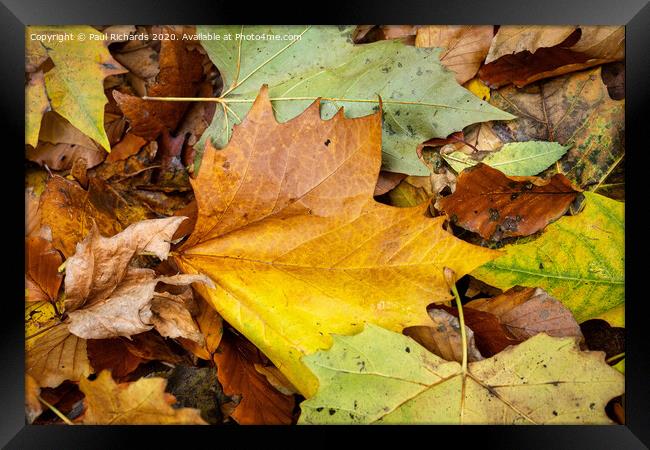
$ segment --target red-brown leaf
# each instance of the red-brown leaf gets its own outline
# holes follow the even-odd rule
[[[292,423],[292,413],[295,403],[295,397],[283,394],[270,385],[265,376],[259,373],[255,368],[255,364],[261,364],[265,362],[258,349],[249,342],[240,337],[225,333],[218,351],[214,354],[214,359],[217,366],[217,375],[226,395],[242,395],[241,401],[231,416],[240,424],[264,424],[287,425]]]
[[[468,230],[478,233],[481,237],[495,241],[510,237],[531,235],[542,229],[551,222],[564,215],[579,192],[564,175],[558,174],[547,180],[535,177],[508,177],[499,171],[481,163],[471,168],[465,169],[458,178],[456,191],[451,195],[441,199],[439,203],[442,210],[450,217],[451,221]]]

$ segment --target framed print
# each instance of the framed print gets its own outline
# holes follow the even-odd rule
[[[3,5],[5,123],[8,133],[23,141],[22,171],[7,169],[6,193],[24,214],[5,243],[9,271],[16,255],[24,255],[23,275],[12,276],[6,319],[2,436],[8,448],[119,446],[135,431],[150,442],[194,442],[188,434],[212,440],[212,425],[223,425],[214,433],[245,443],[247,426],[265,425],[260,433],[321,433],[324,425],[346,436],[368,428],[341,425],[380,425],[377,436],[399,427],[407,433],[449,433],[472,442],[519,448],[644,448],[648,443],[647,344],[643,338],[642,247],[644,229],[639,213],[643,190],[643,120],[647,111],[647,35],[650,7],[642,2],[562,5],[558,1],[524,7],[508,3],[441,5],[333,5],[315,17],[289,16],[222,2],[156,5],[119,1],[111,7],[64,2],[56,8],[35,1]],[[24,304],[15,301],[13,285],[23,279]]]

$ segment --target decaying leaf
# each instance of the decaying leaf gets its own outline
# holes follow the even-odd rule
[[[624,43],[625,35],[624,26],[581,26],[579,30],[571,27],[554,27],[512,27],[506,26],[499,29],[492,46],[502,44],[506,47],[513,42],[518,46],[529,44],[533,48],[504,55],[494,61],[489,61],[479,71],[480,78],[494,89],[513,82],[519,88],[541,79],[552,77],[623,59],[625,47]],[[552,43],[555,37],[561,38],[570,32],[567,38],[555,45],[538,45],[537,39]],[[511,39],[522,37],[521,29],[533,39],[530,43],[519,39]]]
[[[443,49],[439,57],[441,63],[455,73],[457,83],[462,84],[473,78],[487,55],[493,38],[494,27],[490,25],[479,26],[471,25],[432,25],[418,28],[415,43],[417,47],[438,47]]]
[[[442,198],[439,202],[440,207],[450,218],[452,222],[464,228],[477,233],[483,238],[497,241],[508,237],[532,235],[565,214],[571,204],[579,193],[563,175],[557,174],[549,180],[533,177],[508,177],[487,165],[481,163],[463,171],[458,178],[456,190],[452,195]]]
[[[110,54],[100,32],[89,26],[29,26],[25,35],[35,34],[55,37],[47,42],[36,40],[27,40],[26,57],[27,71],[32,72],[34,59],[43,60],[48,57],[52,60],[53,68],[45,73],[44,78],[45,86],[51,109],[67,119],[72,125],[110,152],[110,144],[104,128],[104,107],[107,102],[103,87],[103,81],[108,76],[127,72]],[[40,121],[32,119],[42,108],[42,103],[35,100],[27,103],[26,116],[31,119],[26,120],[27,127],[35,127],[40,125]],[[63,33],[70,33],[76,35],[83,34],[88,37],[88,41],[61,39],[55,38]],[[39,136],[36,128],[27,128],[26,133],[30,144],[34,145],[33,135]],[[30,110],[31,106],[37,109]]]
[[[491,299],[478,299],[465,304],[466,308],[483,311],[494,314],[512,335],[519,339],[527,339],[541,332],[556,337],[572,337],[582,338],[580,327],[569,310],[561,303],[547,294],[543,289],[515,287]]]
[[[468,308],[464,308],[464,317],[466,325],[473,330],[477,348],[483,356],[490,357],[499,353],[510,346],[519,344],[525,339],[518,339],[504,327],[496,316],[490,313]],[[455,317],[459,315],[457,309],[443,305],[438,306]]]
[[[195,282],[211,282],[207,277],[199,275],[181,275],[157,277],[152,269],[130,267],[130,262],[139,253],[147,252],[164,261],[168,256],[171,238],[184,217],[171,217],[164,219],[154,219],[133,224],[120,233],[110,238],[102,237],[95,226],[82,242],[78,244],[76,253],[66,261],[65,293],[65,310],[68,314],[69,330],[77,336],[87,339],[101,339],[138,334],[149,330],[155,326],[162,335],[172,337],[182,337],[202,343],[203,338],[182,301],[170,294],[155,292],[156,285],[160,282],[173,285],[185,285]]]
[[[575,31],[576,27],[572,26],[548,26],[526,25],[521,26],[511,25],[501,25],[492,42],[487,56],[484,62],[487,64],[505,55],[517,53],[524,51],[535,52],[538,48],[553,47],[560,44],[568,38]]]
[[[382,195],[396,187],[403,179],[408,176],[405,174],[395,173],[391,172],[381,171],[380,172],[375,188],[374,195],[377,196]]]
[[[31,236],[26,239],[26,266],[25,271],[26,301],[56,301],[63,277],[57,270],[63,261],[59,252],[54,249],[49,241],[39,236]]]
[[[458,151],[442,156],[455,171],[459,173],[466,168],[471,167],[481,162],[500,171],[507,176],[534,176],[546,169],[563,156],[569,148],[554,142],[530,141],[528,142],[516,142],[505,144],[500,150],[488,153],[484,158],[479,160],[475,158],[476,152],[472,155]]]
[[[305,362],[320,379],[319,393],[301,404],[302,414],[298,423],[311,424],[350,424],[355,423],[412,424],[612,424],[605,412],[607,401],[623,392],[624,376],[606,364],[602,352],[581,352],[574,338],[556,338],[540,334],[491,358],[469,364],[466,376],[457,362],[447,362],[432,354],[408,337],[368,324],[364,331],[354,336],[336,336],[332,348],[304,358]]]
[[[330,333],[354,333],[366,320],[399,331],[408,326],[429,324],[426,304],[450,300],[450,295],[441,270],[446,265],[462,276],[498,254],[493,251],[465,243],[442,229],[443,218],[430,219],[424,216],[426,204],[412,208],[394,208],[374,202],[373,195],[380,164],[381,119],[379,113],[362,118],[346,119],[341,112],[328,121],[321,120],[318,101],[295,120],[280,124],[275,120],[267,89],[263,88],[253,107],[242,124],[238,126],[227,148],[217,151],[208,146],[197,178],[192,181],[199,212],[195,230],[174,258],[183,273],[207,274],[218,288],[195,287],[229,323],[255,344],[304,395],[314,394],[317,382],[300,361],[300,356],[331,345]]]
[[[86,408],[84,414],[77,420],[83,425],[116,425],[129,424],[150,425],[159,424],[195,425],[206,424],[200,415],[199,409],[183,408],[175,409],[171,406],[176,400],[173,395],[164,392],[167,381],[162,378],[142,378],[137,381],[129,383],[116,384],[108,371],[102,371],[93,382],[83,378],[78,385],[85,395],[84,404]]]
[[[402,332],[413,339],[431,352],[448,361],[462,362],[462,343],[458,318],[441,309],[431,309],[429,314],[434,324],[427,326],[408,327]],[[478,361],[483,359],[482,355],[476,347],[474,340],[474,333],[469,327],[465,326],[466,330],[468,346],[468,361]]]
[[[344,105],[347,117],[365,116],[378,110],[381,96],[383,115],[383,170],[414,175],[428,175],[427,169],[418,159],[414,149],[429,138],[442,138],[472,123],[490,120],[508,120],[514,117],[491,107],[457,84],[453,76],[438,60],[441,49],[415,47],[398,40],[385,40],[363,45],[354,45],[351,40],[352,28],[324,26],[284,26],[280,27],[250,26],[199,26],[197,32],[222,35],[228,34],[301,35],[300,39],[289,41],[276,39],[260,40],[206,40],[201,43],[219,70],[224,81],[223,103],[217,108],[211,125],[204,133],[202,141],[211,140],[218,149],[224,147],[230,139],[232,127],[243,119],[250,109],[262,84],[269,84],[269,92],[278,121],[285,122],[299,115],[317,98],[322,98],[321,116],[328,120]]]
[[[194,319],[200,332],[204,338],[204,344],[200,345],[196,342],[192,340],[188,340],[180,339],[183,346],[200,358],[207,360],[211,360],[221,341],[224,332],[223,325],[223,319],[213,307],[205,300],[200,296],[197,297],[198,314]]]
[[[219,349],[214,355],[214,359],[217,366],[217,375],[226,395],[241,395],[241,400],[231,416],[240,424],[247,424],[288,425],[292,423],[292,414],[295,403],[294,396],[286,395],[275,389],[267,380],[265,376],[256,370],[255,365],[265,362],[257,349],[249,342],[232,334],[227,334],[223,337]]]
[[[579,323],[624,303],[624,204],[593,193],[585,192],[585,209],[576,215],[563,217],[547,227],[538,238],[505,246],[505,255],[472,272],[472,276],[501,289],[507,289],[517,285],[532,287],[540,287],[569,308]]]
[[[202,64],[203,56],[199,51],[189,48],[187,41],[183,40],[178,31],[170,28],[162,31],[163,35],[168,34],[174,35],[176,39],[162,39],[159,63],[160,70],[155,81],[147,90],[147,95],[153,97],[193,97],[197,94],[203,75],[203,69]],[[189,107],[189,102],[150,102],[137,97],[113,91],[113,96],[129,121],[132,133],[147,140],[155,140],[162,131],[174,131]]]
[[[580,328],[584,336],[587,349],[605,352],[605,357],[609,360],[610,358],[621,357],[625,352],[625,329],[620,327],[612,327],[606,321],[599,319],[591,319],[580,324]]]
[[[81,188],[77,183],[69,181],[59,176],[53,176],[48,180],[46,188],[40,198],[41,222],[51,229],[53,246],[60,251],[67,257],[72,256],[75,252],[75,246],[88,234],[94,223],[98,228],[103,235],[113,235],[122,230],[122,226],[112,213],[96,207],[91,200],[90,193]]]
[[[146,140],[130,132],[129,131],[118,144],[114,146],[111,152],[105,160],[110,163],[126,159],[131,156],[137,153],[147,142]]]
[[[115,379],[119,379],[134,371],[145,360],[135,355],[129,351],[122,338],[112,338],[110,339],[90,339],[86,341],[88,359],[95,373],[99,373],[104,370],[109,370]]]
[[[538,140],[553,141],[571,148],[550,172],[562,173],[578,186],[594,191],[624,158],[624,117],[625,102],[610,99],[606,87],[602,81],[599,68],[560,77],[521,89],[510,86],[494,91],[490,101],[494,105],[518,115],[518,120],[499,124],[499,137],[505,142]]]
[[[27,149],[25,158],[53,170],[66,170],[71,168],[75,160],[84,157],[87,168],[95,167],[105,159],[106,151],[80,131],[73,127],[70,122],[54,112],[50,111],[44,114],[40,129],[38,145]]]

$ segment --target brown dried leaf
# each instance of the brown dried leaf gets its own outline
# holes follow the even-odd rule
[[[26,341],[26,350],[25,371],[34,378],[41,387],[55,387],[66,380],[79,381],[91,372],[90,364],[86,352],[86,340],[79,338],[68,331],[67,324],[57,324]]]
[[[407,177],[407,174],[396,173],[384,171],[380,171],[376,186],[375,187],[374,196],[378,196],[384,194],[389,191],[396,187],[403,179]]]
[[[523,339],[518,339],[511,335],[493,314],[468,308],[464,308],[464,317],[466,326],[470,328],[474,333],[474,338],[478,349],[483,357],[490,357],[500,352],[509,346],[521,343]],[[456,317],[458,316],[457,309],[445,306],[436,306]]]
[[[493,91],[490,103],[506,111],[516,114],[519,119],[512,121],[499,123],[498,134],[504,142],[521,141],[555,141],[562,145],[572,145],[566,155],[552,168],[547,170],[546,174],[561,172],[577,185],[583,188],[596,189],[623,159],[624,153],[624,134],[625,102],[611,99],[601,78],[601,69],[597,68],[556,78],[520,89],[510,86]]]
[[[199,311],[194,319],[200,331],[204,338],[204,345],[200,345],[193,341],[181,339],[183,346],[200,358],[206,360],[211,360],[221,341],[223,334],[223,319],[214,308],[211,307],[203,297],[198,296],[196,300]]]
[[[527,25],[522,26],[506,25],[502,25],[499,29],[492,42],[487,56],[484,62],[487,64],[503,56],[524,51],[535,52],[537,49],[545,47],[552,47],[560,44],[568,38],[575,30],[576,26],[549,26]]]
[[[177,401],[173,395],[165,393],[166,380],[162,378],[142,378],[135,382],[129,383],[116,384],[108,371],[102,371],[95,380],[91,381],[84,379],[80,381],[79,387],[85,395],[84,403],[87,408],[78,421],[86,425],[157,424],[205,424],[198,410],[190,408],[173,409],[171,405]]]
[[[110,163],[123,160],[137,153],[147,142],[146,140],[129,132],[124,137],[118,144],[113,147],[111,152],[105,160]]]
[[[280,392],[286,395],[300,394],[298,391],[293,385],[275,366],[269,365],[254,364],[255,369],[261,374],[264,375],[269,383]]]
[[[202,62],[205,57],[199,51],[189,49],[185,41],[180,38],[176,40],[161,40],[160,69],[155,82],[148,89],[147,95],[153,97],[194,97],[198,91],[203,74]],[[133,133],[148,140],[155,140],[162,131],[167,130],[174,131],[190,104],[186,102],[167,102],[149,101],[113,90],[113,96],[129,121]],[[177,33],[170,29],[165,32]]]
[[[182,362],[183,358],[173,351],[168,344],[166,340],[154,331],[148,332],[132,336],[129,338],[121,338],[127,349],[133,354],[138,357],[148,361],[154,360],[163,361],[175,365]]]
[[[557,174],[547,181],[537,177],[507,177],[499,171],[484,164],[480,163],[473,167],[466,169],[459,175],[456,191],[451,195],[439,200],[440,207],[449,216],[451,221],[466,229],[478,233],[481,237],[495,241],[508,237],[532,235],[565,214],[571,204],[579,193],[563,175]]]
[[[465,307],[494,314],[499,320],[514,337],[524,340],[542,332],[555,337],[566,337],[571,336],[582,338],[582,333],[570,310],[565,307],[562,303],[550,296],[542,288],[535,288],[513,287],[504,293],[493,298],[485,299],[478,299],[467,303]]]
[[[150,315],[141,313],[141,316],[144,321],[153,324],[158,332],[163,336],[171,338],[184,338],[195,342],[200,346],[205,345],[205,339],[180,296],[173,295],[166,293],[156,293],[151,301],[150,311]],[[191,290],[189,292],[191,296]]]
[[[558,45],[547,48],[537,48],[534,52],[527,50],[512,54],[505,55],[498,59],[483,66],[479,72],[481,79],[494,89],[513,82],[517,87],[522,87],[540,79],[553,77],[614,61],[618,61],[624,59],[624,26],[589,26],[581,28],[581,34],[577,44],[573,45],[570,38]]]
[[[162,260],[166,259],[170,249],[171,237],[185,217],[172,217],[163,219],[154,219],[133,224],[111,238],[101,236],[97,227],[93,227],[90,234],[78,245],[76,253],[67,260],[66,265],[65,289],[66,293],[65,308],[68,313],[78,309],[88,302],[92,304],[105,299],[115,290],[126,276],[131,259],[138,253],[150,253]],[[134,271],[131,275],[134,282],[136,278],[142,281],[155,279],[152,271]]]
[[[294,397],[282,394],[269,383],[264,375],[260,374],[255,368],[255,364],[264,364],[265,360],[256,347],[244,339],[230,333],[223,336],[218,352],[214,355],[218,378],[226,395],[241,395],[242,399],[231,416],[240,424],[262,424],[287,425],[292,423],[292,413],[295,403]]]
[[[584,322],[579,326],[584,335],[585,343],[589,350],[600,351],[604,351],[608,359],[625,352],[625,329],[621,327],[613,327],[603,319],[592,319]]]
[[[96,374],[104,370],[109,370],[115,379],[121,379],[135,370],[145,360],[131,353],[122,338],[113,338],[109,339],[91,339],[87,340],[87,356]]]
[[[31,236],[39,232],[41,228],[41,219],[40,196],[35,193],[34,188],[31,186],[25,189],[25,236]]]
[[[82,189],[78,184],[58,176],[54,176],[48,180],[46,188],[41,197],[40,206],[42,223],[50,228],[52,232],[52,245],[68,257],[75,253],[75,245],[82,240],[95,223],[103,234],[112,235],[122,230],[121,226],[114,216],[99,210],[90,202],[88,192]]]
[[[412,338],[433,353],[448,361],[462,361],[462,343],[459,323],[458,319],[446,311],[438,308],[429,310],[429,315],[434,323],[430,326],[422,326],[408,327],[403,330],[403,334]],[[484,359],[476,346],[473,331],[465,324],[468,346],[468,361],[478,361]]]
[[[614,100],[620,100],[625,98],[625,62],[616,62],[614,63],[608,64],[602,67],[601,74],[603,82],[607,87],[610,98]]]
[[[44,113],[39,135],[39,144],[34,148],[28,148],[26,155],[27,159],[48,167],[53,170],[67,170],[71,168],[74,161],[80,157],[85,158],[87,168],[95,167],[105,159],[107,152],[87,136],[70,124],[66,119],[52,111]]]
[[[170,249],[171,238],[184,216],[138,222],[128,227],[122,232],[110,238],[102,237],[94,226],[89,235],[77,247],[77,252],[66,261],[66,276],[65,280],[66,298],[64,304],[67,313],[70,332],[86,339],[103,339],[120,336],[129,336],[147,331],[156,326],[161,334],[176,337],[181,336],[201,343],[203,338],[180,297],[167,293],[155,293],[156,285],[160,282],[173,285],[185,285],[195,282],[211,283],[207,277],[200,275],[178,275],[158,278],[153,270],[128,266],[132,259],[139,253],[153,254],[162,260],[166,259]]]
[[[43,238],[38,236],[33,236],[26,239],[25,268],[26,296],[26,301],[56,301],[58,293],[63,277],[57,270],[63,261],[61,255],[52,246],[50,242]]]
[[[171,337],[180,337],[201,342],[202,337],[186,308],[166,298],[160,301],[160,294],[155,294],[155,287],[160,282],[172,284],[187,284],[200,281],[208,282],[204,276],[182,275],[155,278],[155,272],[148,269],[129,268],[117,287],[106,298],[102,297],[91,298],[79,309],[69,312],[69,329],[75,335],[88,339],[103,339],[120,336],[130,336],[148,331],[154,327],[163,335]],[[170,301],[174,306],[169,306]]]
[[[457,82],[462,84],[473,78],[476,74],[488,53],[493,37],[493,26],[455,25],[434,25],[418,28],[415,43],[417,47],[439,47],[443,49],[439,56],[440,62],[446,67],[455,73]]]

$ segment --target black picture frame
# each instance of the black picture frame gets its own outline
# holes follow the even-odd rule
[[[23,284],[24,249],[23,244],[24,174],[14,167],[21,167],[24,123],[24,26],[40,24],[106,24],[303,23],[328,24],[351,23],[494,24],[601,24],[626,25],[626,267],[626,426],[553,426],[541,427],[467,426],[463,428],[449,426],[400,428],[402,442],[409,446],[422,439],[431,444],[462,439],[463,444],[505,448],[637,449],[650,447],[650,341],[644,334],[644,324],[647,320],[643,284],[643,232],[647,233],[642,221],[645,194],[643,172],[649,170],[643,158],[650,150],[647,139],[650,69],[650,4],[645,0],[574,0],[570,3],[562,0],[527,2],[512,0],[426,2],[411,0],[390,1],[303,2],[248,3],[218,0],[154,0],[150,1],[118,0],[99,2],[79,0],[3,0],[0,9],[0,46],[2,74],[0,80],[3,139],[2,157],[10,159],[2,166],[4,223],[2,238],[4,284],[2,306],[0,377],[0,444],[8,448],[117,448],[135,446],[134,435],[146,439],[147,446],[164,448],[180,445],[197,447],[199,437],[220,446],[228,439],[237,439],[240,445],[249,446],[250,429],[286,439],[285,432],[302,445],[311,445],[309,439],[318,436],[318,443],[335,446],[352,439],[383,439],[385,433],[395,434],[395,427],[364,428],[336,427],[324,431],[322,427],[295,427],[279,429],[272,427],[188,427],[42,426],[26,425],[24,413],[24,349]]]

